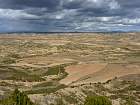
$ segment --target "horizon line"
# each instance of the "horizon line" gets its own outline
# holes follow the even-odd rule
[[[16,32],[12,31],[14,32],[0,32],[0,34],[14,34],[18,33],[21,34],[27,34],[25,33],[31,34],[35,34],[33,33],[40,34],[50,34],[63,33],[139,33],[140,31],[70,31],[69,32],[65,31],[67,32],[63,31],[62,32],[60,31],[56,32],[58,31],[54,32],[49,31],[51,32],[39,32],[25,31],[14,31]]]

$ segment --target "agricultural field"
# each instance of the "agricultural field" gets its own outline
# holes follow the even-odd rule
[[[140,105],[140,40],[140,33],[55,33],[45,34],[25,33],[20,34],[16,33],[14,34],[0,34],[0,100],[2,100],[9,96],[9,94],[17,88],[22,92],[26,93],[32,102],[38,105],[83,105],[86,97],[95,95],[104,96],[110,99],[113,105]]]

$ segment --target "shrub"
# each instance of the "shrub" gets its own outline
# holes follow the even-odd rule
[[[25,93],[30,94],[44,94],[44,93],[48,94],[53,93],[59,90],[59,89],[63,89],[67,87],[68,86],[66,86],[62,84],[60,84],[60,85],[52,87],[49,87],[36,89],[25,91]]]
[[[31,102],[27,95],[25,93],[21,92],[17,89],[15,89],[15,90],[11,96],[6,99],[0,101],[0,105],[36,105],[32,102]]]
[[[60,73],[64,73],[65,71],[64,67],[62,66],[55,66],[53,67],[49,67],[47,73],[46,71],[46,75],[58,75]]]
[[[112,105],[111,101],[106,97],[102,96],[88,96],[86,99],[85,103],[83,104],[86,105]]]
[[[4,57],[1,63],[5,64],[9,64],[16,63],[16,60],[15,59],[6,57],[5,59]]]

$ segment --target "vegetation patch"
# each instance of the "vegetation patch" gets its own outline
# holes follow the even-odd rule
[[[17,89],[15,89],[15,90],[8,98],[1,100],[0,101],[0,105],[36,105],[32,102],[31,102],[27,95],[25,93],[21,92]]]
[[[88,96],[86,99],[85,103],[83,104],[86,105],[112,105],[111,101],[106,97],[104,96]]]
[[[52,81],[47,82],[41,83],[40,83],[36,85],[33,86],[33,88],[46,87],[52,86],[56,86],[57,84]]]
[[[68,86],[62,84],[57,86],[52,87],[48,87],[44,88],[36,89],[25,91],[25,93],[30,94],[46,94],[53,93],[61,89],[63,89],[67,87]]]
[[[47,73],[46,71],[46,75],[57,75],[65,72],[64,66],[60,65],[59,66],[49,67]]]

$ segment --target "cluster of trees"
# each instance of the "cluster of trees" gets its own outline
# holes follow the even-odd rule
[[[0,105],[36,105],[32,102],[31,102],[27,95],[25,93],[21,92],[17,89],[15,89],[15,90],[11,96],[6,99],[0,101]]]

